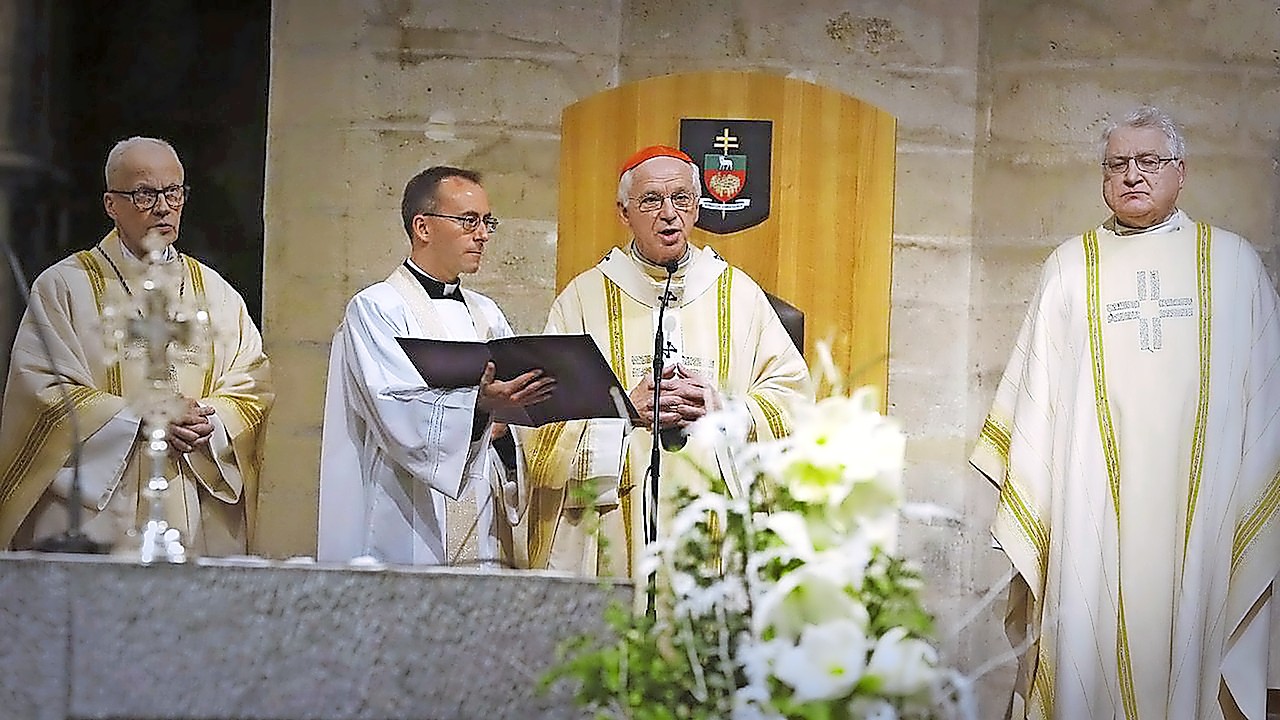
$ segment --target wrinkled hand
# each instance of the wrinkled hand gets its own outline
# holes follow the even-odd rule
[[[675,382],[672,392],[679,400],[675,408],[681,418],[676,425],[683,428],[722,406],[721,396],[715,386],[701,375],[680,364],[675,367]],[[663,393],[667,392],[664,386]]]
[[[550,397],[556,382],[553,377],[544,377],[542,369],[534,369],[508,381],[494,380],[495,368],[494,363],[488,362],[479,384],[478,408],[487,412],[491,412],[502,409],[522,407],[538,403]]]
[[[179,400],[175,417],[172,418],[168,427],[169,443],[175,453],[189,453],[208,443],[214,427],[209,417],[215,413],[214,408],[201,406],[196,400],[184,397]]]
[[[718,392],[705,379],[681,365],[673,365],[664,368],[661,381],[658,415],[660,429],[675,427],[683,428],[704,415],[718,402]],[[651,428],[653,421],[653,377],[651,372],[631,390],[630,397],[640,418],[634,423],[639,427]]]

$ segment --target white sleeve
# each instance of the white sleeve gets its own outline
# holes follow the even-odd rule
[[[369,298],[358,295],[349,306],[345,320],[345,332],[339,334],[354,412],[364,420],[374,440],[390,461],[402,467],[414,477],[450,497],[457,498],[466,485],[466,470],[487,444],[483,435],[472,443],[472,427],[479,387],[440,389],[428,387],[394,338],[411,334],[408,326],[401,326]]]
[[[142,420],[127,404],[121,411],[111,418],[96,432],[91,435],[81,444],[79,474],[82,502],[101,510],[106,506],[121,481],[125,469],[134,451]],[[50,489],[56,494],[64,498],[69,496],[73,475],[72,458],[68,457],[67,464],[58,470]]]

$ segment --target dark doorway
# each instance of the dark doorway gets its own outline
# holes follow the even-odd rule
[[[271,6],[269,0],[79,0],[73,3],[55,3],[52,55],[50,133],[54,140],[54,162],[65,171],[68,222],[64,240],[56,237],[27,249],[31,275],[71,252],[92,245],[111,228],[102,208],[103,166],[107,152],[116,141],[138,134],[159,137],[172,142],[181,157],[192,193],[184,213],[178,248],[212,266],[242,293],[253,317],[260,322],[264,230],[262,212],[265,160]]]

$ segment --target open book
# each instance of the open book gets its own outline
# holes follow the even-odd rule
[[[426,383],[439,389],[477,386],[487,364],[491,359],[495,365],[495,379],[508,381],[532,369],[540,368],[557,382],[549,398],[534,405],[495,412],[493,419],[515,425],[536,427],[551,422],[591,418],[634,418],[638,415],[626,392],[589,335],[526,335],[494,339],[486,342],[472,341],[454,341],[400,337],[396,338]]]

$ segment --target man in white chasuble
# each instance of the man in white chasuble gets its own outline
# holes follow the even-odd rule
[[[1167,113],[1144,106],[1107,131],[1101,161],[1103,198],[1113,214],[1105,223],[1057,247],[1047,261],[971,461],[1000,490],[993,534],[1025,582],[1015,606],[1032,643],[1021,664],[1011,715],[1020,718],[1262,719],[1265,714],[1269,645],[1280,617],[1273,594],[1280,556],[1280,309],[1274,288],[1252,246],[1236,234],[1190,219],[1176,204],[1187,173],[1183,136]]]
[[[516,479],[505,468],[517,465],[514,446],[505,462],[493,446],[511,438],[505,426],[491,421],[491,412],[502,407],[531,405],[548,397],[555,381],[535,370],[505,382],[494,379],[492,362],[471,388],[435,388],[426,384],[395,337],[474,341],[513,335],[505,316],[489,297],[460,286],[460,275],[475,273],[498,222],[477,172],[437,165],[418,174],[405,187],[400,214],[410,243],[409,257],[384,280],[361,291],[351,300],[332,342],[322,438],[318,551],[320,560],[343,561],[366,557],[395,564],[524,564],[522,551],[511,538],[523,507]]]
[[[639,415],[632,429],[625,420],[574,421],[543,426],[524,438],[531,497],[528,528],[530,565],[582,574],[636,577],[637,559],[645,541],[645,498],[652,498],[650,466],[654,412],[664,441],[660,457],[659,494],[664,498],[692,469],[675,457],[680,431],[715,407],[736,402],[751,417],[751,435],[761,440],[785,435],[791,426],[794,403],[813,398],[807,366],[762,291],[746,273],[727,264],[710,249],[693,246],[688,237],[697,219],[701,186],[698,168],[682,150],[654,145],[637,152],[623,164],[617,192],[617,216],[633,237],[626,247],[613,249],[599,264],[575,277],[553,303],[546,328],[547,333],[589,333],[630,395]],[[653,377],[656,328],[664,294],[668,304],[663,314],[663,376]],[[654,407],[654,382],[660,382],[659,407]]]
[[[146,354],[137,338],[107,339],[103,326],[103,310],[118,310],[131,321],[139,314],[150,252],[172,280],[180,305],[209,313],[208,347],[198,348],[177,342],[168,369],[170,389],[181,402],[168,427],[170,489],[164,496],[164,521],[181,532],[187,549],[199,555],[244,554],[249,547],[255,514],[263,429],[274,398],[261,339],[240,295],[215,271],[174,248],[189,193],[182,164],[172,146],[161,140],[134,136],[115,145],[106,158],[104,207],[115,226],[99,243],[46,269],[36,280],[14,343],[0,424],[0,545],[21,549],[67,530],[67,502],[75,472],[73,446],[79,444],[83,534],[119,549],[131,546],[126,536],[150,515],[149,503],[140,498],[139,485],[151,473],[142,435],[142,395],[150,385]]]

